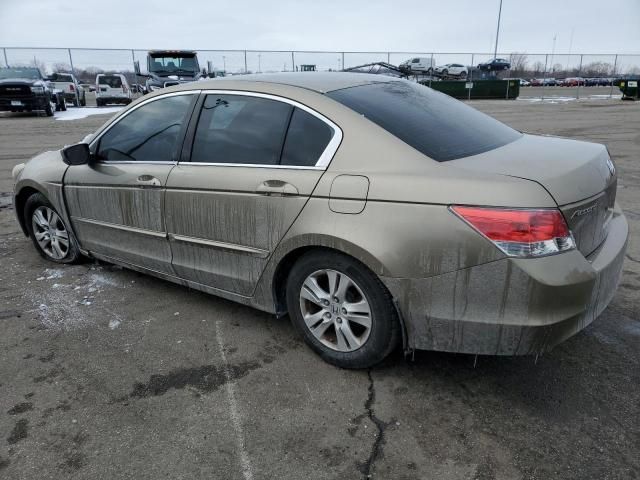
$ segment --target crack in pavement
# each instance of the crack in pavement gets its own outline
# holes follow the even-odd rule
[[[370,454],[367,460],[363,463],[358,465],[359,470],[363,475],[365,479],[371,478],[375,467],[375,463],[382,455],[382,450],[386,440],[384,435],[386,429],[392,422],[386,423],[379,419],[375,414],[373,409],[373,405],[375,401],[376,393],[371,369],[369,369],[367,373],[369,381],[368,393],[368,397],[365,403],[365,408],[368,418],[376,425],[377,431],[376,438],[372,446]]]

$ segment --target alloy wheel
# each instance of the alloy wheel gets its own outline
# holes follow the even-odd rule
[[[302,285],[299,297],[301,313],[305,324],[314,337],[324,345],[334,350],[342,352],[351,352],[360,348],[367,340],[371,332],[372,324],[372,314],[368,300],[361,289],[352,278],[341,272],[329,269],[317,270],[308,276]]]
[[[50,208],[45,206],[40,206],[33,211],[32,220],[33,233],[38,244],[44,253],[51,258],[57,260],[61,260],[66,257],[69,252],[70,243],[69,234],[64,224],[58,214]]]

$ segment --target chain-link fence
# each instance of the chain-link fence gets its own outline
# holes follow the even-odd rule
[[[471,81],[486,77],[488,71],[480,65],[490,61],[495,57],[492,53],[383,52],[295,51],[222,50],[196,50],[201,68],[210,64],[215,72],[229,75],[251,73],[297,71],[308,68],[319,71],[337,71],[378,62],[396,65],[414,58],[424,58],[430,60],[431,64],[440,67],[435,75],[427,76],[429,80],[438,81],[444,78]],[[640,76],[640,55],[612,54],[557,54],[499,53],[496,57],[507,60],[508,67],[500,71],[488,70],[492,78],[521,78],[520,98],[536,101],[547,99],[559,101],[581,98],[612,98],[620,95],[616,82],[621,78]],[[81,82],[93,83],[97,73],[119,72],[126,74],[135,84],[134,62],[138,61],[144,74],[146,66],[147,50],[133,49],[32,48],[1,47],[0,65],[13,66],[39,66],[44,74],[73,71]],[[444,69],[447,75],[441,75]]]

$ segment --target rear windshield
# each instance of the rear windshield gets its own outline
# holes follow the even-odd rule
[[[425,86],[409,81],[391,81],[352,87],[329,92],[328,96],[366,117],[420,152],[437,161],[441,162],[478,154],[494,149],[516,140],[521,136],[519,132],[447,95],[435,91]]]
[[[52,74],[50,78],[55,82],[73,82],[71,75],[54,73],[55,74]]]
[[[103,76],[99,77],[99,84],[106,85],[107,85],[112,88],[118,88],[122,87],[122,79],[118,76]]]

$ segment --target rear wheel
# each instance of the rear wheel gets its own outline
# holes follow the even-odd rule
[[[72,233],[67,227],[59,214],[42,194],[37,193],[30,196],[25,205],[24,216],[29,234],[38,253],[45,259],[59,263],[70,263],[77,262],[81,257],[77,243]]]
[[[83,107],[87,106],[86,105],[86,94],[83,93],[83,95],[80,101],[80,105]]]
[[[51,101],[48,101],[45,106],[45,114],[50,117],[54,115],[54,108]],[[55,109],[58,110],[57,106],[56,105]]]
[[[397,346],[399,335],[399,324],[391,296],[379,279],[365,265],[350,257],[336,252],[314,251],[302,256],[292,269],[287,282],[287,300],[288,310],[293,323],[302,334],[307,344],[327,362],[343,368],[368,368],[382,361]]]
[[[75,107],[79,107],[80,104],[78,99],[76,98],[74,98],[72,103],[73,103],[74,108]]]

